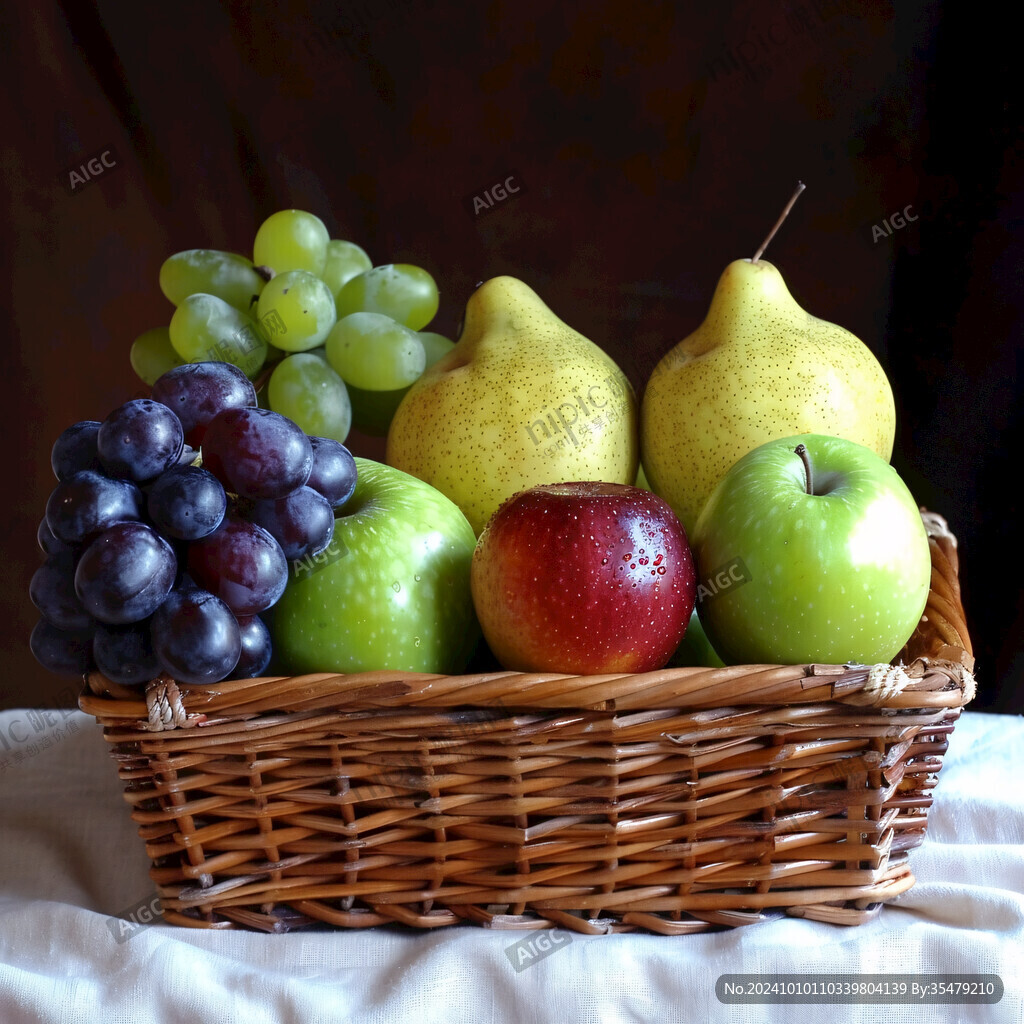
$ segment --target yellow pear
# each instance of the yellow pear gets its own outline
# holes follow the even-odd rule
[[[541,484],[580,480],[598,480],[632,484],[638,472],[638,404],[630,382],[609,355],[558,318],[528,285],[505,275],[483,283],[468,300],[462,333],[454,349],[422,374],[398,406],[387,435],[386,462],[435,486],[460,507],[478,535],[502,502],[520,490]]]
[[[704,323],[660,359],[647,384],[641,405],[641,445],[644,468],[653,490],[669,502],[689,533],[713,488],[739,458],[768,440],[804,433],[833,435],[856,441],[890,460],[895,435],[895,404],[889,380],[871,350],[846,329],[808,314],[794,300],[776,267],[764,260],[732,261],[720,278]]]
[[[652,489],[670,503],[690,535],[698,516],[717,483],[740,457],[769,440],[805,433],[833,435],[856,441],[889,461],[895,437],[895,403],[890,383],[872,351],[848,330],[810,315],[795,302],[777,268],[759,257],[803,189],[802,182],[754,258],[732,261],[721,275],[704,322],[660,360],[647,383],[641,406],[641,449],[644,468]]]

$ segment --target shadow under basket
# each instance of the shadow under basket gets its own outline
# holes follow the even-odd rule
[[[960,598],[956,541],[940,516],[924,512],[932,554],[931,592],[921,624],[893,665],[742,665],[721,669],[677,668],[632,675],[575,676],[505,672],[450,676],[385,671],[242,680],[195,688],[155,679],[143,692],[91,675],[79,706],[101,723],[152,867],[166,922],[182,926],[283,931],[318,924],[352,929],[394,922],[424,928],[471,922],[494,928],[562,927],[589,934],[641,930],[673,935],[748,924],[785,914],[841,924],[862,924],[915,882],[906,853],[923,841],[932,794],[955,721],[974,693],[973,660]]]

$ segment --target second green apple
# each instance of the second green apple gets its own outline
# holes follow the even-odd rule
[[[690,538],[699,573],[700,619],[715,650],[729,664],[884,663],[895,658],[918,625],[928,597],[931,574],[930,545],[917,503],[895,469],[870,449],[842,438],[807,434],[768,442],[746,455],[729,470],[709,499]]]

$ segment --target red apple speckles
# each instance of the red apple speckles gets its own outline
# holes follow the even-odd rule
[[[668,504],[650,491],[621,484],[598,482],[572,482],[534,487],[508,499],[488,522],[475,548],[471,576],[473,599],[484,635],[497,660],[508,669],[588,674],[651,671],[665,666],[685,633],[695,601],[696,573],[685,531]]]

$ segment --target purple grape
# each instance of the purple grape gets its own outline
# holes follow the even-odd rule
[[[37,661],[45,668],[53,673],[80,676],[92,669],[92,631],[72,632],[61,630],[44,619],[40,619],[33,628],[30,638],[30,648]]]
[[[51,468],[59,481],[82,470],[89,469],[100,470],[101,466],[97,449],[97,436],[100,426],[100,421],[80,421],[65,429],[54,444],[51,453]]]
[[[307,485],[282,498],[271,500],[261,500],[253,502],[246,518],[267,530],[278,542],[289,561],[317,553],[329,545],[333,536],[335,519],[333,510],[325,497]]]
[[[113,525],[97,537],[82,553],[75,571],[75,589],[87,612],[100,621],[109,624],[121,624],[139,621],[152,615],[163,602],[174,584],[178,568],[177,558],[171,544],[148,525],[128,522]]]
[[[53,534],[44,516],[37,530],[37,539],[40,549],[47,555],[66,553],[72,553],[76,550],[74,546],[62,541]]]
[[[312,436],[310,440],[314,456],[313,467],[306,485],[317,491],[325,497],[333,509],[337,509],[349,499],[354,491],[357,479],[357,471],[355,461],[349,450],[339,441],[327,438]]]
[[[116,408],[100,426],[97,437],[97,446],[102,466],[112,476],[127,478],[141,483],[155,479],[165,470],[176,464],[183,450],[184,432],[180,419],[166,406],[150,399],[134,399]]]
[[[217,682],[230,674],[238,662],[241,651],[241,638],[238,623],[228,606],[213,594],[198,588],[187,590],[174,590],[153,616],[151,624],[152,646],[161,668],[178,681],[193,685]]]
[[[202,449],[203,465],[219,479],[228,491],[255,499],[267,499],[283,497],[306,483],[312,469],[313,455],[310,439],[294,422],[271,410],[259,408],[227,409],[216,415],[208,426]]]
[[[49,556],[33,575],[30,584],[30,599],[45,619],[61,630],[75,632],[87,631],[93,627],[93,620],[84,607],[75,590],[75,557],[69,551]]]
[[[153,651],[150,633],[150,620],[123,625],[97,624],[93,637],[92,648],[93,660],[98,670],[110,681],[126,685],[137,685],[147,682],[160,674],[160,664]]]
[[[227,498],[223,487],[214,475],[204,468],[193,466],[178,466],[165,471],[150,487],[148,493],[148,508],[149,516],[161,532],[169,537],[187,541],[196,540],[211,533],[221,524],[227,507]]]
[[[187,443],[183,445],[181,454],[178,459],[176,465],[179,466],[189,466],[193,464],[197,458],[198,452]]]
[[[266,530],[235,515],[228,514],[218,529],[208,536],[189,544],[187,566],[189,573],[198,585],[219,597],[238,616],[255,615],[273,606],[284,591],[288,577],[288,563],[278,542]]]
[[[257,403],[254,385],[241,370],[229,363],[212,361],[185,364],[167,371],[153,385],[152,398],[168,407],[177,415],[183,426],[187,443],[196,449],[202,445],[207,426],[216,414],[227,408],[255,407]]]
[[[241,651],[239,659],[231,674],[232,678],[240,679],[247,678],[257,678],[263,675],[269,663],[272,652],[271,636],[268,627],[258,615],[238,618],[241,642]]]
[[[62,480],[50,495],[46,508],[46,522],[57,539],[69,544],[76,544],[88,540],[117,522],[142,521],[143,494],[132,481],[110,478],[95,470],[82,470]]]

